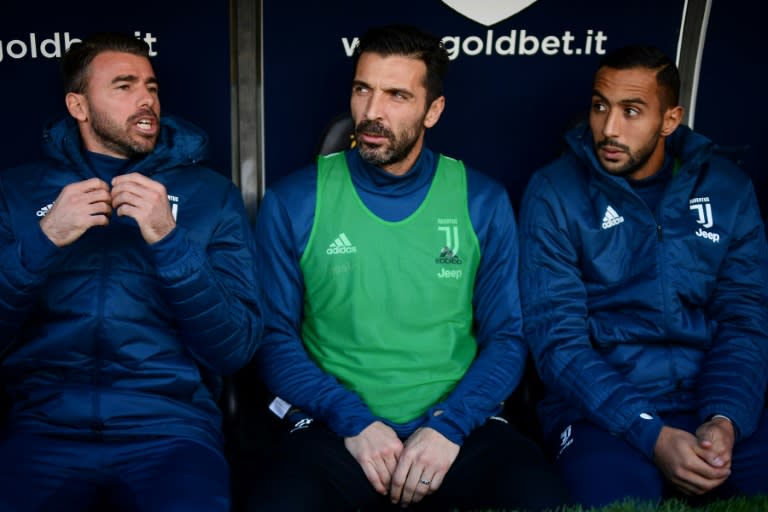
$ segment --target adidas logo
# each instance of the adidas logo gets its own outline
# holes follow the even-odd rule
[[[356,253],[358,249],[353,245],[345,234],[346,233],[340,233],[338,237],[331,243],[326,251],[328,255]]]
[[[450,249],[448,247],[444,247],[441,251],[439,257],[435,259],[435,262],[441,264],[461,264],[462,260]]]
[[[54,204],[55,203],[51,203],[43,207],[36,212],[37,217],[43,217],[47,215],[52,208]]]
[[[605,230],[624,222],[624,217],[619,215],[614,208],[609,205],[607,208],[603,218],[602,227]]]

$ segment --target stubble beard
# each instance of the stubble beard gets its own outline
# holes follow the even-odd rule
[[[363,132],[387,137],[388,143],[379,145],[373,145],[362,142],[358,134],[358,150],[361,157],[367,162],[380,167],[389,166],[401,162],[408,157],[418,141],[419,135],[417,126],[411,126],[403,130],[398,136],[390,130],[374,120],[362,120],[356,127],[356,134]]]
[[[135,123],[135,119],[141,115],[146,115],[148,112],[142,112],[131,117],[126,121],[125,126],[121,126],[110,118],[108,115],[100,111],[91,109],[92,114],[91,121],[91,126],[94,133],[99,139],[102,144],[115,152],[125,156],[127,158],[131,158],[145,155],[153,151],[157,140],[157,136],[145,136],[139,135],[132,137],[130,133],[130,129]],[[151,114],[155,118],[155,122],[160,122],[153,113]]]
[[[624,177],[629,176],[644,166],[652,156],[659,142],[661,134],[659,129],[654,135],[648,143],[634,152],[627,146],[616,142],[610,139],[605,139],[596,144],[596,149],[606,146],[618,148],[622,150],[628,157],[627,161],[622,167],[610,169],[606,163],[600,159],[603,166],[609,173],[615,176]]]

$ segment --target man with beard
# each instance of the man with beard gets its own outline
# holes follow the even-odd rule
[[[201,165],[208,139],[201,130],[181,120],[160,114],[158,87],[146,43],[124,34],[98,34],[72,45],[61,60],[69,116],[52,124],[43,134],[47,159],[0,173],[0,377],[11,403],[0,433],[0,509],[18,511],[89,510],[96,504],[109,510],[230,511],[229,468],[223,453],[220,412],[217,405],[221,376],[233,372],[250,360],[259,342],[262,326],[255,275],[255,248],[239,190],[228,179]]]
[[[318,158],[316,164],[293,174],[267,190],[255,225],[265,293],[265,339],[255,361],[268,388],[279,397],[271,406],[286,419],[286,431],[262,480],[257,481],[249,504],[251,511],[291,510],[338,511],[413,506],[437,510],[460,508],[552,509],[566,499],[543,452],[500,416],[502,404],[518,384],[526,362],[517,285],[517,237],[513,212],[505,190],[489,178],[466,168],[461,162],[430,151],[424,144],[425,130],[437,124],[446,102],[441,87],[449,59],[439,39],[412,27],[389,26],[371,29],[360,39],[350,101],[357,145],[354,149]]]
[[[768,493],[768,419],[764,406],[768,373],[768,312],[766,305],[768,248],[753,185],[743,171],[719,155],[710,141],[681,124],[683,109],[678,103],[680,80],[675,64],[658,49],[632,45],[605,55],[594,77],[589,122],[566,134],[567,150],[563,156],[533,175],[525,193],[521,210],[521,288],[526,336],[547,392],[539,407],[546,443],[575,500],[586,507],[599,506],[628,497],[656,502],[668,496],[689,497],[696,502],[736,495]]]

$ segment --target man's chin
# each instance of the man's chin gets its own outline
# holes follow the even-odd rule
[[[363,160],[369,163],[379,166],[386,164],[388,160],[386,152],[379,146],[373,146],[358,144],[358,151]]]
[[[610,174],[618,176],[622,176],[626,174],[627,170],[625,164],[621,162],[602,159],[599,160],[604,170]]]

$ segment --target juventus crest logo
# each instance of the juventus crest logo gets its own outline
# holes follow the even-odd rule
[[[698,214],[697,223],[702,225],[703,228],[710,228],[714,225],[711,204],[707,197],[705,202],[693,203],[689,205],[690,210],[695,210]],[[694,199],[690,201],[696,201]]]

